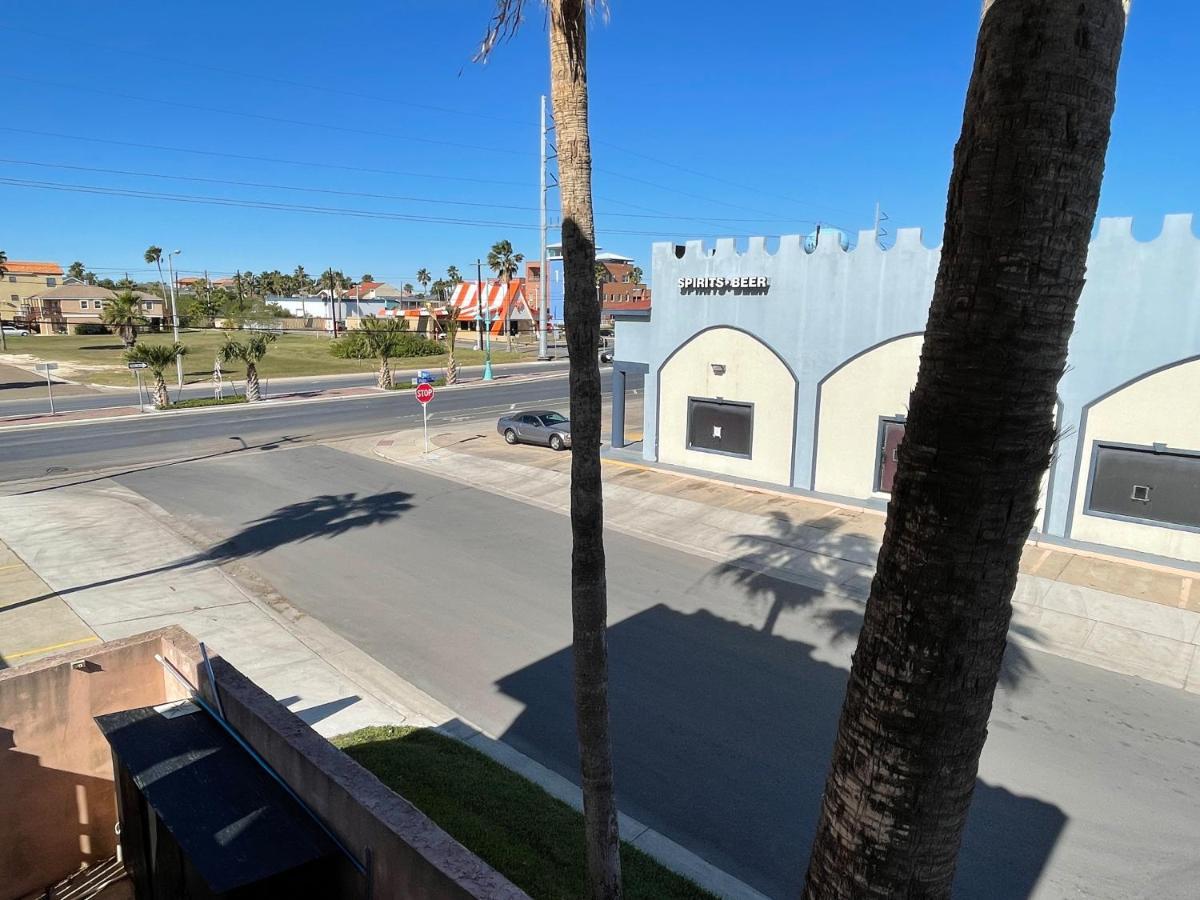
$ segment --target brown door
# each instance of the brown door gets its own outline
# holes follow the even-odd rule
[[[877,490],[886,493],[891,493],[898,462],[898,448],[904,436],[905,426],[904,422],[893,420],[885,420],[882,426],[882,435],[880,457],[877,475]]]

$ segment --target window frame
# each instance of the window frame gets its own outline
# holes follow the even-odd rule
[[[1102,449],[1130,450],[1150,454],[1188,457],[1200,459],[1200,450],[1193,450],[1174,448],[1162,444],[1156,445],[1135,444],[1099,439],[1093,439],[1088,474],[1083,501],[1082,515],[1171,530],[1200,534],[1200,525],[1191,525],[1169,522],[1154,518],[1130,516],[1096,509],[1092,506],[1093,489],[1096,476],[1098,459]]]
[[[85,299],[79,299],[79,305],[81,310],[85,310],[89,309],[89,300]]]
[[[753,402],[725,400],[720,398],[695,396],[689,395],[685,431],[685,449],[694,452],[705,453],[738,459],[752,460],[754,447],[755,415],[755,406]],[[746,453],[737,452],[694,446],[691,441],[694,403],[705,403],[723,406],[735,406],[749,409],[749,445]]]

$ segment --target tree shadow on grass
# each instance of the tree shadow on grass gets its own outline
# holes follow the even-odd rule
[[[818,659],[826,649],[723,618],[703,609],[687,613],[659,604],[609,626],[611,719],[618,803],[625,812],[769,896],[794,897],[800,890],[815,829],[847,678],[845,669]],[[1066,823],[1065,814],[1054,805],[978,781],[959,862],[954,897],[1021,898],[1031,894]],[[578,785],[579,775],[572,692],[570,646],[499,679],[501,692],[523,703],[524,709],[502,736],[503,741]]]
[[[145,577],[184,569],[201,570],[266,553],[283,545],[337,537],[351,531],[393,520],[412,507],[412,493],[398,491],[360,496],[354,492],[321,495],[281,507],[264,516],[244,524],[239,531],[208,549],[158,567],[50,592],[4,607],[9,610],[29,605],[57,596],[67,596],[81,591],[114,585]]]

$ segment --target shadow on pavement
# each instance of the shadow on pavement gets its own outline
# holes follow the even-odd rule
[[[616,781],[621,809],[772,897],[795,897],[802,886],[848,673],[813,657],[816,647],[723,619],[705,610],[685,614],[659,604],[609,627],[610,691]],[[976,788],[955,885],[955,897],[1017,898],[1029,896],[1067,820],[1059,807],[979,781]],[[526,707],[502,737],[505,742],[578,784],[578,762],[572,700],[570,647],[500,679],[500,690]]]
[[[265,553],[282,545],[336,537],[353,530],[395,519],[412,507],[410,493],[399,491],[360,496],[354,492],[322,495],[281,507],[262,517],[247,523],[236,533],[206,550],[158,567],[50,592],[7,606],[12,609],[33,604],[56,596],[60,597],[87,590],[126,582],[148,576],[189,568],[202,569]]]

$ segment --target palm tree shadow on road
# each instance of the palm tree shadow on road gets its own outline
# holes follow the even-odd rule
[[[390,521],[412,508],[412,494],[400,490],[362,496],[354,492],[321,495],[280,507],[261,517],[246,523],[237,532],[207,549],[158,567],[57,590],[3,607],[10,610],[48,599],[164,573],[187,569],[199,571],[250,557],[259,556],[284,545],[337,537],[351,531]]]
[[[792,613],[803,613],[816,626],[833,649],[850,650],[857,641],[879,546],[878,539],[844,527],[845,521],[831,516],[796,521],[783,512],[773,512],[766,532],[736,535],[737,555],[713,568],[708,576],[718,582],[735,585],[744,592],[747,602],[766,611],[762,631],[767,634],[775,633],[784,617]],[[1033,666],[1027,652],[1010,642],[1006,649],[1000,684],[1012,689]]]

